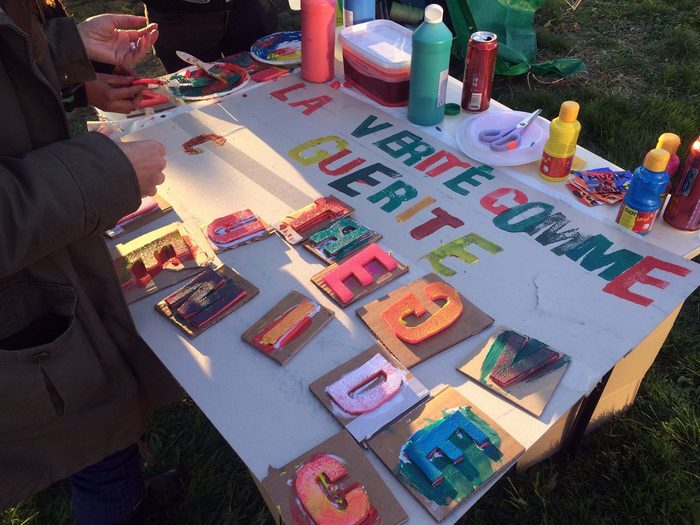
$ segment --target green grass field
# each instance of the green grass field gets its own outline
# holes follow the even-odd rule
[[[460,523],[485,524],[683,524],[700,523],[700,422],[697,415],[700,396],[700,294],[697,290],[687,301],[655,364],[646,376],[634,405],[626,413],[616,416],[586,438],[575,458],[546,460],[522,473],[511,472],[478,503]],[[575,99],[581,103],[581,145],[625,168],[635,168],[663,131],[674,131],[683,137],[683,153],[700,131],[700,2],[693,0],[584,0],[574,12],[563,0],[547,0],[536,16],[540,59],[573,56],[585,59],[588,72],[556,83],[544,83],[534,78],[496,79],[495,98],[513,108],[530,111],[543,106],[545,116],[553,119],[562,100]],[[270,516],[244,465],[194,404],[188,400],[160,411],[148,431],[149,471],[156,472],[180,463],[192,476],[185,498],[151,523],[159,525],[186,524],[261,524],[270,522]],[[0,514],[1,525],[60,525],[73,523],[66,487],[58,484],[18,506]],[[106,11],[140,12],[140,3],[128,0],[67,0],[68,8],[78,19]],[[286,12],[282,19],[285,28],[298,27],[298,15]],[[158,66],[152,59],[143,68],[153,74]]]

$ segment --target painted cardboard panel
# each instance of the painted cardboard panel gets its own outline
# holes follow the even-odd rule
[[[106,231],[105,234],[108,238],[113,239],[117,238],[124,234],[132,232],[156,220],[172,210],[172,207],[166,199],[157,194],[153,197],[147,197],[143,198],[139,209],[133,213],[122,218],[113,228]]]
[[[319,197],[308,205],[287,215],[272,225],[289,244],[298,244],[307,239],[315,233],[326,228],[339,219],[349,216],[355,209],[334,196]]]
[[[368,460],[365,451],[358,446],[348,432],[342,431],[296,458],[280,468],[269,467],[268,475],[261,481],[284,525],[331,525],[344,524],[367,525],[375,524],[388,525],[398,525],[406,522],[409,518]]]
[[[175,222],[138,237],[126,243],[118,244],[112,248],[112,257],[127,303],[131,303],[148,295],[196,275],[209,262],[210,256],[197,245],[182,223]]]
[[[374,345],[368,349],[311,383],[309,388],[325,407],[353,436],[359,442],[365,441],[386,425],[429,395],[427,388],[407,369],[380,345]],[[380,385],[371,381],[380,374],[371,374],[383,361],[393,367],[400,376],[401,380],[399,385],[390,389],[364,406],[351,407],[346,403],[345,408],[358,413],[354,414],[345,410],[342,405],[344,400],[334,401],[335,389],[341,388],[341,393],[353,398],[353,401],[360,400],[368,394],[374,395]],[[385,374],[379,378],[386,385],[389,377]],[[370,383],[366,389],[361,390],[365,383]],[[366,367],[370,363],[372,371]],[[330,385],[336,385],[333,389]]]
[[[374,231],[350,217],[346,217],[337,221],[328,227],[315,233],[304,243],[304,247],[328,264],[340,263],[361,249],[381,239],[382,235]],[[352,230],[348,237],[343,235],[348,229]],[[339,230],[342,234],[338,235]]]
[[[317,302],[298,292],[292,291],[252,326],[241,335],[242,339],[261,352],[283,365],[288,361],[328,323],[333,319],[334,313]],[[263,338],[270,335],[273,329],[278,331],[271,341],[268,345]]]
[[[569,356],[551,349],[543,343],[536,348],[532,349],[532,343],[538,341],[501,326],[485,343],[481,348],[457,369],[486,387],[509,400],[537,417],[541,415],[567,369],[571,360]],[[522,376],[519,380],[515,376],[517,372],[512,374],[512,384],[499,384],[498,378],[493,379],[491,374],[498,373],[499,367],[497,365],[501,360],[519,364],[522,369]],[[520,346],[515,352],[514,359],[511,359],[512,348],[503,348],[511,342]],[[535,357],[531,362],[525,354],[530,353],[530,359],[539,351],[541,359]]]
[[[225,317],[251,300],[259,293],[259,289],[252,284],[226,265],[221,265],[213,271],[234,287],[245,292],[242,297],[219,312],[204,324],[197,326],[184,317],[178,314],[177,310],[169,306],[166,298],[155,305],[155,309],[191,338],[198,336],[204,331],[218,322]],[[174,293],[182,291],[193,281],[199,278],[203,274],[201,274]]]
[[[369,446],[401,482],[437,521],[441,521],[461,504],[478,495],[480,487],[499,471],[509,468],[525,449],[496,423],[454,389],[447,387],[428,400],[417,406],[407,414],[382,431],[369,441]]]
[[[391,252],[387,252],[375,244],[371,244],[339,264],[335,263],[313,276],[310,280],[341,307],[346,307],[409,271],[408,266],[398,261]],[[329,278],[337,271],[348,275],[340,280],[346,288],[347,296],[345,300],[336,293],[328,283]],[[396,266],[389,271],[386,265],[374,258],[364,257],[374,252],[384,257],[388,256],[387,260]],[[357,272],[365,274],[367,282],[364,286],[357,277]],[[345,270],[354,267],[359,269],[354,273]],[[366,261],[358,265],[358,261]]]
[[[204,235],[212,249],[217,253],[236,248],[264,239],[273,233],[273,228],[261,218],[248,209],[216,218],[201,228]]]
[[[356,313],[370,329],[384,346],[406,367],[410,368],[483,330],[495,321],[434,274],[427,274],[421,278],[357,309]],[[426,292],[430,285],[447,286],[453,295],[452,300],[458,299],[462,308],[461,313],[445,311],[450,305],[450,300],[443,305],[438,305]],[[450,317],[444,316],[445,322],[453,321],[436,333],[416,343],[407,342],[405,339],[411,339],[413,334],[406,336],[404,340],[400,338],[400,330],[409,331],[415,327],[419,329],[425,328],[427,334],[432,328],[426,324],[435,321],[433,328],[437,331],[442,314],[450,314]],[[408,313],[417,307],[418,301],[427,311],[419,318]],[[411,293],[417,301],[410,304],[405,301]]]

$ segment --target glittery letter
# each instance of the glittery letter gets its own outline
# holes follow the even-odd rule
[[[348,259],[323,277],[325,283],[339,299],[342,303],[347,303],[352,299],[353,295],[351,291],[343,282],[347,277],[353,276],[365,287],[371,284],[374,280],[372,274],[364,267],[374,260],[383,265],[387,271],[393,271],[397,266],[397,262],[391,255],[385,252],[377,244],[371,244],[361,251]]]
[[[264,226],[250,210],[244,210],[214,220],[208,226],[206,232],[208,237],[216,244],[228,244],[265,230]]]
[[[398,338],[409,344],[417,344],[427,339],[449,327],[459,318],[463,311],[463,306],[458,292],[447,284],[440,282],[434,282],[425,286],[424,292],[430,301],[447,300],[440,310],[416,326],[410,327],[405,324],[404,318],[410,315],[420,317],[428,311],[413,293],[408,294],[382,312],[382,319]]]
[[[311,242],[317,245],[326,241],[322,248],[323,252],[328,256],[332,256],[370,233],[369,229],[350,218],[345,218],[338,221],[329,227],[314,234],[309,238]]]
[[[400,390],[403,380],[400,372],[380,354],[376,354],[374,357],[358,368],[346,374],[340,379],[326,388],[326,392],[339,407],[349,414],[358,415],[372,411],[394,397]],[[382,381],[378,384],[374,383],[377,379]]]
[[[373,203],[377,203],[386,198],[389,201],[380,207],[384,212],[391,212],[400,206],[402,202],[408,201],[414,199],[418,194],[417,190],[413,187],[401,181],[396,181],[384,189],[368,197],[368,200]]]
[[[422,471],[434,486],[439,485],[444,479],[442,472],[431,460],[438,451],[454,464],[460,463],[464,458],[464,453],[462,449],[452,442],[451,438],[457,433],[468,436],[480,449],[484,449],[490,445],[489,437],[477,426],[466,417],[460,410],[456,410],[432,428],[418,431],[411,438],[404,449],[406,455],[412,463]]]
[[[310,156],[303,156],[302,153],[315,147],[325,143],[335,143],[335,150],[342,150],[347,147],[348,143],[344,140],[336,136],[326,136],[318,138],[312,139],[289,150],[288,154],[291,159],[305,166],[308,166],[322,161],[331,156],[331,153],[323,149],[315,149]]]
[[[297,232],[301,234],[322,222],[329,221],[347,214],[349,210],[339,201],[333,198],[317,198],[312,205],[305,207],[297,217],[288,222],[289,226]]]
[[[304,509],[309,515],[315,525],[360,525],[369,515],[371,511],[370,500],[363,487],[358,484],[354,484],[346,490],[344,494],[340,494],[336,483],[347,476],[347,471],[342,463],[334,458],[323,454],[315,457],[299,469],[294,480],[295,491]]]

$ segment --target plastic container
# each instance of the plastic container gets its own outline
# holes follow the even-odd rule
[[[675,183],[674,188],[663,216],[665,222],[674,228],[687,231],[700,231],[700,136],[689,149],[683,170]]]
[[[559,116],[551,121],[549,136],[545,144],[539,171],[539,175],[546,180],[553,182],[567,181],[576,151],[576,145],[581,128],[581,124],[577,119],[580,107],[575,101],[564,101],[560,108]]]
[[[424,22],[413,32],[412,45],[411,70],[409,89],[408,118],[413,123],[425,126],[439,124],[444,118],[444,108],[449,70],[449,64],[453,35],[443,22],[443,8],[436,4],[430,4],[424,10]]]
[[[375,20],[340,30],[339,40],[341,44],[345,76],[358,90],[380,104],[387,106],[405,106],[408,102],[411,53],[411,31],[400,25],[388,20]]]
[[[345,0],[343,8],[343,18],[344,26],[347,27],[375,20],[376,16],[376,7],[375,0]]]
[[[644,235],[650,232],[662,204],[661,197],[668,184],[669,178],[666,170],[670,156],[667,150],[653,149],[646,155],[643,166],[638,167],[633,173],[633,177],[615,221],[622,226],[636,233]]]
[[[334,71],[335,23],[336,4],[335,0],[301,0],[301,50],[302,54],[301,73],[302,78],[311,82],[325,82],[333,78]]]

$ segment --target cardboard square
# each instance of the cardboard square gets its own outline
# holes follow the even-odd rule
[[[360,448],[347,431],[342,431],[281,467],[277,469],[270,467],[267,476],[262,480],[262,484],[278,514],[275,519],[289,525],[296,524],[360,523],[365,524],[399,525],[409,520],[407,515],[366,457],[367,452]],[[330,483],[326,490],[319,476],[326,474],[324,482]],[[333,467],[336,471],[331,480],[327,467]],[[309,474],[314,465],[318,465],[318,474]],[[311,508],[317,515],[311,516],[306,508]],[[325,519],[317,513],[328,511]],[[321,469],[320,462],[325,462],[327,469]],[[347,513],[354,513],[355,519],[350,518]],[[368,498],[368,508],[362,507]],[[334,502],[327,495],[332,493]],[[349,491],[355,493],[348,498]],[[337,504],[339,498],[342,502],[341,506]]]
[[[215,242],[211,239],[208,233],[209,226],[215,221],[224,217],[215,219],[207,224],[201,226],[201,229],[205,238],[215,253],[219,253],[225,251],[236,248],[264,239],[271,235],[275,231],[272,227],[260,217],[248,210],[243,210],[234,213],[250,212],[262,226],[264,230],[257,233],[255,237],[240,240],[227,246],[222,245]]]
[[[148,205],[154,203],[156,206],[146,211],[137,214],[138,210],[132,214],[128,215],[120,220],[121,222],[117,224],[113,228],[103,232],[108,238],[113,239],[136,230],[156,220],[172,210],[171,204],[158,194],[153,197],[147,197],[143,198],[140,208]]]
[[[204,331],[218,322],[225,317],[251,300],[259,293],[259,289],[241,276],[227,265],[222,265],[214,269],[221,276],[228,279],[236,286],[243,289],[246,293],[246,295],[223,311],[219,313],[211,320],[204,325],[197,327],[191,324],[184,318],[180,316],[169,307],[164,299],[155,305],[155,309],[169,320],[191,338],[198,336]]]
[[[411,408],[417,403],[429,395],[429,391],[419,380],[380,345],[376,344],[308,385],[310,389],[335,418],[349,431],[358,442],[363,442],[371,437],[382,428]],[[331,385],[346,378],[350,379],[350,374],[376,357],[380,356],[396,369],[402,378],[399,390],[389,399],[372,410],[357,415],[346,411],[332,398],[327,389]]]
[[[510,467],[524,451],[524,447],[491,419],[453,388],[447,387],[433,397],[419,405],[371,439],[369,445],[382,461],[437,521],[441,521],[461,504],[476,496],[483,484],[499,472]],[[423,457],[420,451],[427,451],[432,446],[432,450],[427,452],[426,461],[444,478],[437,485],[433,485],[421,466],[410,460],[406,450],[410,447],[416,456]],[[450,426],[450,416],[456,416],[466,420],[476,427],[476,433],[488,438],[482,449],[463,429],[464,425]],[[442,438],[427,442],[422,448],[409,444],[409,439],[427,435],[431,429],[435,437],[441,428],[446,429]],[[463,459],[451,460],[446,450],[447,446],[453,446],[452,455],[461,454]],[[427,458],[437,448],[440,453]],[[439,443],[445,443],[441,449]]]
[[[209,262],[210,256],[196,244],[182,223],[175,222],[138,237],[126,243],[115,245],[111,250],[112,257],[127,303],[131,303],[158,291],[194,276]]]
[[[273,226],[286,241],[293,245],[299,244],[315,233],[326,228],[339,219],[348,216],[355,211],[354,208],[333,196],[316,198],[312,203],[305,207],[295,211],[273,224]],[[295,230],[292,226],[293,221],[314,210],[321,203],[337,208],[338,212],[329,214],[327,218],[320,220],[312,227],[300,232]]]
[[[259,351],[283,365],[288,361],[334,317],[334,313],[317,302],[296,291],[292,291],[270,310],[259,320],[242,334],[242,339]],[[255,345],[253,338],[272,323],[304,300],[311,302],[319,308],[318,312],[311,318],[311,323],[300,333],[287,343],[269,353]]]
[[[382,235],[368,227],[360,223],[351,217],[348,217],[335,222],[327,228],[318,232],[312,236],[320,234],[333,227],[342,220],[351,220],[356,224],[369,230],[368,235],[359,241],[352,244],[345,248],[341,254],[329,255],[324,251],[324,246],[326,241],[320,243],[316,243],[310,238],[304,242],[303,246],[314,254],[328,264],[338,263],[339,264],[349,257],[370,244],[375,243],[382,238]]]
[[[436,275],[431,273],[380,298],[356,310],[357,314],[387,349],[406,367],[410,368],[483,330],[495,321],[457,291],[463,310],[460,316],[449,326],[427,339],[415,344],[408,343],[400,339],[382,318],[383,311],[409,294],[413,294],[427,310],[427,314],[432,315],[441,310],[441,306],[428,298],[424,291],[425,286],[431,283],[446,283]],[[404,322],[408,327],[423,324],[412,315],[404,318]],[[425,322],[429,317],[424,315],[420,318]]]
[[[367,286],[362,286],[360,282],[352,275],[343,281],[352,293],[352,298],[346,302],[342,301],[325,282],[325,277],[332,272],[342,264],[347,264],[354,257],[362,253],[367,249],[377,245],[371,244],[357,252],[340,264],[334,263],[315,275],[311,278],[312,282],[331,298],[335,303],[344,308],[392,281],[405,273],[409,270],[408,266],[398,261],[391,252],[386,252],[397,262],[397,266],[392,270],[387,270],[379,261],[372,261],[363,267],[372,275],[373,279],[371,283]]]
[[[500,386],[491,379],[490,375],[503,349],[493,345],[501,334],[513,332],[520,336],[527,337],[502,325],[485,343],[481,348],[457,369],[489,389],[504,397],[537,417],[541,415],[567,369],[570,363],[571,358],[566,354],[552,350],[560,356],[557,360],[537,370],[525,379],[504,387]]]

